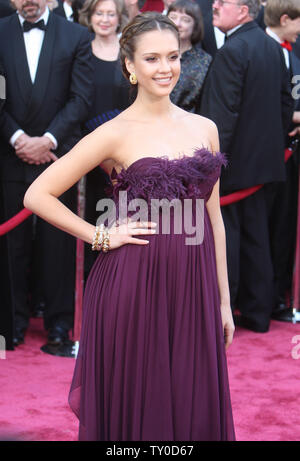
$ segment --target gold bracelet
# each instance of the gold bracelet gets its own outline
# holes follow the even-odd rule
[[[101,230],[100,232],[100,226],[96,226],[95,231],[93,238],[92,245],[92,250],[95,251],[100,251],[101,247],[100,246],[100,242],[99,242]]]
[[[92,243],[92,250],[95,251],[99,251],[108,252],[110,248],[110,242],[108,229],[104,227],[104,224],[99,225],[101,226],[96,226],[94,235]]]
[[[102,251],[105,253],[109,251],[110,247],[110,238],[109,233],[107,228],[105,228],[104,231],[104,235],[102,245]]]

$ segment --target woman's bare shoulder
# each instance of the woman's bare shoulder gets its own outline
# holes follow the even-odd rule
[[[113,146],[118,145],[122,140],[126,134],[128,129],[132,124],[132,121],[126,114],[122,113],[115,117],[111,120],[106,122],[94,131],[98,131],[99,136],[104,136],[105,138],[109,138],[112,143],[113,141]]]
[[[99,152],[101,151],[103,159],[117,159],[119,149],[126,133],[127,125],[123,118],[118,116],[113,119],[106,122],[94,130],[85,137],[86,143],[91,147],[91,151]]]
[[[100,163],[103,169],[109,174],[111,174],[112,170],[122,164],[122,153],[124,146],[124,140],[128,137],[128,133],[132,131],[132,123],[125,117],[120,114],[113,119],[96,128],[90,135],[95,148],[101,150],[102,154]]]
[[[110,142],[114,142],[118,143],[120,137],[119,135],[125,131],[126,127],[126,119],[121,115],[123,114],[119,114],[119,115],[108,121],[103,124],[94,130],[92,133],[96,137],[104,137],[104,139],[109,138]]]
[[[183,115],[186,125],[194,138],[195,135],[198,140],[199,138],[199,145],[202,144],[206,147],[213,152],[219,151],[219,139],[218,130],[216,124],[211,120],[205,117],[198,114],[190,113],[184,111],[186,113]]]
[[[192,123],[198,126],[198,127],[201,126],[206,129],[212,132],[212,133],[218,131],[217,128],[216,124],[210,119],[207,118],[201,115],[192,113],[187,113],[187,117],[189,118],[190,123]]]

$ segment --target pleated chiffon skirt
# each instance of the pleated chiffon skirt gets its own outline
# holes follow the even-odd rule
[[[151,241],[147,246],[128,244],[104,254],[100,253],[90,273],[85,290],[80,345],[68,402],[79,419],[79,440],[100,441],[213,441],[235,440],[235,436],[231,405],[226,358],[216,271],[214,240],[208,215],[205,210],[204,223],[204,239],[201,245],[185,245],[185,235],[161,234],[141,237]]]

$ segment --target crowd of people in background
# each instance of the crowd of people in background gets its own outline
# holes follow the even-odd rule
[[[0,219],[3,223],[21,210],[25,191],[34,179],[58,157],[67,153],[81,138],[128,107],[133,99],[132,89],[123,75],[119,57],[119,42],[123,28],[136,14],[153,9],[167,15],[178,26],[181,43],[181,76],[171,95],[172,102],[187,111],[197,113],[213,120],[219,128],[220,150],[228,155],[228,165],[221,174],[221,195],[227,195],[240,190],[263,185],[251,196],[222,208],[227,238],[228,268],[232,306],[237,324],[258,332],[268,332],[271,319],[291,321],[291,296],[296,236],[298,181],[299,176],[300,92],[291,91],[300,83],[292,77],[300,74],[300,5],[298,0],[234,0],[230,2],[219,0],[83,0],[15,0],[0,0],[0,67],[6,81],[6,100],[0,115],[0,166],[1,172]],[[31,315],[42,315],[50,344],[58,347],[66,341],[73,326],[76,246],[72,238],[33,216],[1,238],[1,286],[0,333],[6,336],[8,348],[13,348],[24,342]],[[110,180],[106,168],[100,166],[87,175],[85,187],[85,218],[94,225],[100,212],[96,210],[97,201],[105,196]],[[74,186],[61,200],[75,211],[77,204],[77,190]],[[38,17],[39,26],[32,28],[25,16],[39,9],[45,12]],[[85,254],[85,271],[87,275],[96,256],[86,245]],[[285,148],[290,148],[292,155],[284,161]],[[239,16],[235,10],[237,5],[241,6]]]

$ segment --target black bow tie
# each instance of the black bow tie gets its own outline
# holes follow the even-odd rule
[[[30,22],[25,20],[23,24],[23,31],[26,32],[27,32],[34,28],[37,28],[45,31],[46,30],[46,26],[43,19],[42,19],[37,22],[33,23]]]

